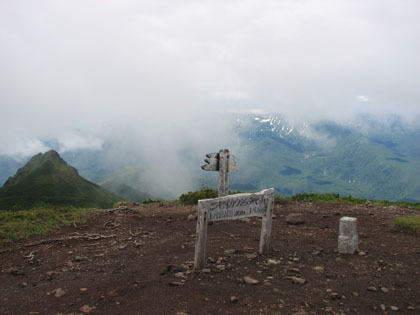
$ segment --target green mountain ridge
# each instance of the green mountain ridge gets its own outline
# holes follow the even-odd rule
[[[26,209],[39,206],[52,205],[59,205],[81,207],[94,207],[103,208],[110,207],[121,198],[99,186],[81,177],[76,169],[67,164],[59,155],[56,151],[52,150],[42,154],[37,154],[30,159],[27,164],[18,170],[15,176],[9,178],[0,190],[0,209]]]

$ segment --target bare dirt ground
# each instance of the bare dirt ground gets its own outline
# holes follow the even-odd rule
[[[207,246],[208,266],[201,272],[193,272],[192,267],[194,255],[196,221],[192,218],[197,208],[168,204],[142,205],[127,209],[98,211],[87,224],[67,227],[56,232],[12,243],[0,245],[0,314],[245,314],[392,314],[397,313],[420,314],[420,238],[392,231],[391,220],[396,215],[406,215],[414,212],[403,208],[298,202],[284,202],[275,206],[270,254],[257,256],[261,219],[217,222],[209,226]],[[359,255],[339,255],[337,251],[338,221],[343,216],[358,217],[359,243]],[[288,224],[285,219],[289,213],[301,213],[305,223],[297,225]],[[252,277],[258,284],[248,284],[243,277]]]

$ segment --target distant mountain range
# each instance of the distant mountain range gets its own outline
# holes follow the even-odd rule
[[[61,158],[57,152],[52,150],[42,154],[38,154],[33,157],[21,168],[17,172],[15,176],[9,178],[0,190],[0,209],[26,209],[40,206],[53,205],[60,205],[80,207],[94,207],[101,208],[110,207],[121,198],[99,186],[81,177],[76,169],[70,166]]]
[[[420,183],[418,179],[420,175],[420,129],[407,126],[396,118],[380,123],[368,117],[361,116],[357,121],[345,125],[332,122],[302,123],[297,126],[290,125],[278,114],[268,116],[250,116],[241,120],[238,124],[238,134],[241,140],[240,156],[245,156],[241,170],[232,182],[232,188],[239,188],[246,183],[248,189],[274,186],[277,192],[284,195],[289,195],[303,192],[336,193],[371,199],[380,199],[414,201],[420,201]]]
[[[273,186],[278,194],[291,195],[304,192],[333,193],[377,200],[381,199],[411,201],[420,201],[420,132],[420,127],[406,124],[397,117],[390,117],[385,120],[378,120],[368,115],[360,116],[352,122],[340,123],[329,121],[319,121],[292,123],[280,114],[264,115],[232,115],[230,124],[234,126],[232,145],[228,148],[235,154],[240,170],[231,174],[231,190],[254,191]],[[184,173],[165,174],[166,179],[151,169],[152,162],[135,155],[131,149],[122,147],[115,141],[107,140],[101,151],[87,150],[78,150],[63,152],[62,157],[79,170],[82,176],[103,186],[130,201],[141,201],[145,199],[176,199],[182,192],[199,189],[204,186],[217,187],[217,174],[200,170],[206,152],[192,156],[193,148],[182,150],[179,158],[183,161]],[[0,155],[0,180],[12,175],[22,163]],[[185,175],[191,179],[188,185],[175,185],[160,190],[153,186],[164,185],[167,178],[178,178]]]

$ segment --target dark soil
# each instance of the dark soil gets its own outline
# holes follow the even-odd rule
[[[177,314],[368,314],[372,313],[389,314],[399,313],[420,314],[420,238],[393,231],[391,221],[394,216],[413,214],[411,210],[395,207],[358,206],[300,202],[276,203],[272,231],[271,251],[268,255],[257,256],[261,220],[257,218],[219,222],[209,225],[207,247],[208,264],[206,272],[193,272],[192,267],[194,255],[196,221],[192,217],[197,207],[185,207],[174,204],[153,204],[124,209],[98,211],[87,224],[67,227],[56,232],[16,242],[0,245],[0,314]],[[357,216],[359,235],[359,254],[352,255],[337,254],[338,222],[342,216]],[[285,218],[289,213],[301,213],[305,222],[298,225],[287,224]],[[250,285],[243,280],[247,276],[259,280],[258,284]]]

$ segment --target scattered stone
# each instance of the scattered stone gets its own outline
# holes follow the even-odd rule
[[[123,250],[127,248],[127,245],[125,244],[118,247],[119,250]]]
[[[409,306],[408,305],[407,310],[415,310],[415,307],[411,306]]]
[[[86,288],[81,288],[80,291],[81,292],[83,293],[88,291],[88,289]]]
[[[400,309],[396,306],[390,306],[391,310],[393,311],[397,311]]]
[[[324,267],[320,266],[316,266],[312,269],[316,272],[319,273],[323,273],[324,271]]]
[[[13,267],[9,269],[9,273],[13,275],[17,275],[22,276],[26,274],[24,272],[20,270],[15,267]]]
[[[223,264],[219,264],[221,265],[217,265],[216,268],[220,271],[225,271],[226,270],[226,266]]]
[[[374,205],[371,201],[367,201],[366,200],[365,205],[367,208],[371,208],[375,206]]]
[[[247,223],[250,223],[251,221],[251,219],[249,218],[242,218],[239,220]]]
[[[300,274],[301,274],[301,271],[297,268],[288,268],[287,271],[291,273]]]
[[[28,286],[27,282],[23,282],[19,285],[23,288],[24,288]]]
[[[188,215],[187,219],[188,221],[192,221],[196,220],[196,215],[192,214]]]
[[[334,292],[330,294],[331,299],[335,300],[338,299],[339,299],[339,294]]]
[[[356,297],[360,296],[359,295],[359,293],[357,292],[352,292],[352,295]]]
[[[49,271],[46,273],[47,279],[48,280],[52,280],[55,274],[55,272],[53,271]]]
[[[169,285],[172,286],[183,286],[184,284],[184,282],[178,282],[172,281],[174,282],[169,282]]]
[[[291,277],[286,277],[286,279],[292,280],[293,283],[302,285],[306,283],[306,279],[304,278],[303,278],[293,276]]]
[[[225,250],[224,253],[227,255],[233,255],[235,253],[235,249],[227,249],[229,250]]]
[[[253,285],[259,284],[261,282],[249,276],[246,276],[242,279],[244,280],[246,284]]]
[[[96,309],[96,307],[92,307],[88,305],[82,305],[84,306],[80,307],[79,311],[81,311],[83,313],[87,314]]]
[[[358,254],[360,256],[366,256],[366,252],[364,251],[359,251]]]
[[[382,311],[385,311],[386,310],[386,306],[384,304],[380,304],[380,307]]]
[[[56,288],[58,289],[53,290],[53,292],[55,296],[55,297],[59,298],[65,295],[66,293],[66,291],[61,288]]]
[[[257,254],[251,253],[253,254],[246,254],[247,259],[251,260],[257,258]]]
[[[389,291],[389,289],[385,287],[381,287],[381,291],[384,293],[388,293]]]
[[[302,213],[292,213],[286,216],[286,223],[294,225],[304,224],[305,223],[305,219],[304,221]]]
[[[232,303],[236,303],[239,299],[239,298],[235,296],[231,296],[230,298],[230,302]]]
[[[273,259],[268,259],[267,264],[270,265],[277,265],[281,264],[281,261]]]
[[[377,291],[377,288],[374,286],[370,286],[366,288],[368,289],[366,290],[371,291]]]
[[[211,273],[211,269],[209,268],[204,268],[200,271],[203,273]]]
[[[73,261],[78,262],[82,261],[86,258],[79,256],[75,256],[73,260]]]

